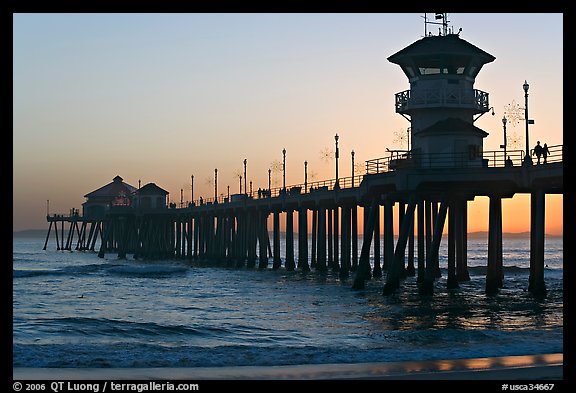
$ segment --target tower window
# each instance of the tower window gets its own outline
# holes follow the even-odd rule
[[[421,75],[425,75],[440,74],[440,68],[428,68],[420,67],[419,70]]]

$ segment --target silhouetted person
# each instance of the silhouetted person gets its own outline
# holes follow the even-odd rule
[[[547,157],[550,153],[547,145],[546,142],[543,146],[542,150],[543,162],[544,164],[547,163]]]
[[[513,165],[513,163],[509,155],[506,160],[505,165],[507,167],[512,167]]]
[[[543,148],[542,147],[540,144],[540,141],[537,141],[537,145],[535,146],[533,150],[532,155],[536,155],[537,159],[537,164],[540,164],[540,156],[541,158]]]

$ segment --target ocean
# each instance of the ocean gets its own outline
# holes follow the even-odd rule
[[[468,263],[471,279],[452,291],[446,288],[446,240],[442,240],[440,251],[441,278],[435,280],[434,295],[428,298],[418,295],[416,277],[403,278],[399,292],[386,297],[381,294],[386,278],[368,280],[365,290],[351,290],[354,274],[344,281],[331,271],[327,273],[272,270],[272,259],[266,270],[192,266],[187,260],[146,261],[129,258],[122,260],[111,253],[102,258],[89,251],[57,251],[53,238],[44,252],[44,237],[28,238],[14,236],[13,244],[13,367],[47,368],[104,368],[264,366],[410,361],[563,353],[563,238],[547,236],[545,243],[545,279],[548,292],[544,299],[533,298],[527,290],[529,271],[529,238],[503,237],[504,286],[497,295],[484,294],[487,254],[487,238],[472,236],[468,237]]]

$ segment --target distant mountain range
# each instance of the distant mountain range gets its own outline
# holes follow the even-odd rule
[[[31,230],[13,231],[13,237],[24,238],[36,238],[38,237],[45,238],[47,233],[47,229],[29,229]],[[504,232],[502,237],[511,238],[529,238],[530,234],[529,232],[522,232],[516,233],[508,232]],[[479,231],[477,232],[469,232],[468,235],[469,238],[488,238],[488,231]],[[547,237],[555,237],[562,238],[564,235],[558,235],[546,234]]]

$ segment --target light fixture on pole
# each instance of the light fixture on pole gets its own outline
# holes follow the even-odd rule
[[[335,166],[335,173],[336,177],[335,184],[334,188],[339,188],[339,184],[338,167],[338,162],[339,154],[338,143],[339,137],[337,133],[336,134],[334,138],[335,138]]]
[[[271,194],[271,169],[268,169],[268,195],[270,198]]]
[[[247,159],[244,159],[243,163],[244,165],[244,187],[245,195],[247,192],[246,183],[247,175],[246,177],[247,165]]]
[[[507,141],[506,128],[507,120],[505,116],[505,114],[502,119],[503,129],[504,142],[500,147],[504,149],[504,160],[508,159],[507,158]]]
[[[304,182],[304,191],[306,194],[307,190],[307,161],[305,161],[304,164],[305,173]]]
[[[215,194],[214,195],[214,201],[217,202],[217,172],[218,172],[216,168],[215,169],[215,175],[214,190]]]
[[[351,169],[352,179],[352,187],[354,187],[354,179],[355,175],[354,171],[355,167],[354,160],[355,153],[353,149],[351,152],[352,171]]]
[[[532,164],[532,160],[530,155],[529,134],[529,124],[533,124],[533,121],[529,121],[528,110],[528,95],[529,85],[525,79],[525,83],[523,85],[523,89],[525,93],[525,117],[526,139],[526,147],[524,164],[528,166]]]
[[[282,151],[283,155],[283,186],[284,192],[286,189],[286,155],[286,151],[285,147]]]

